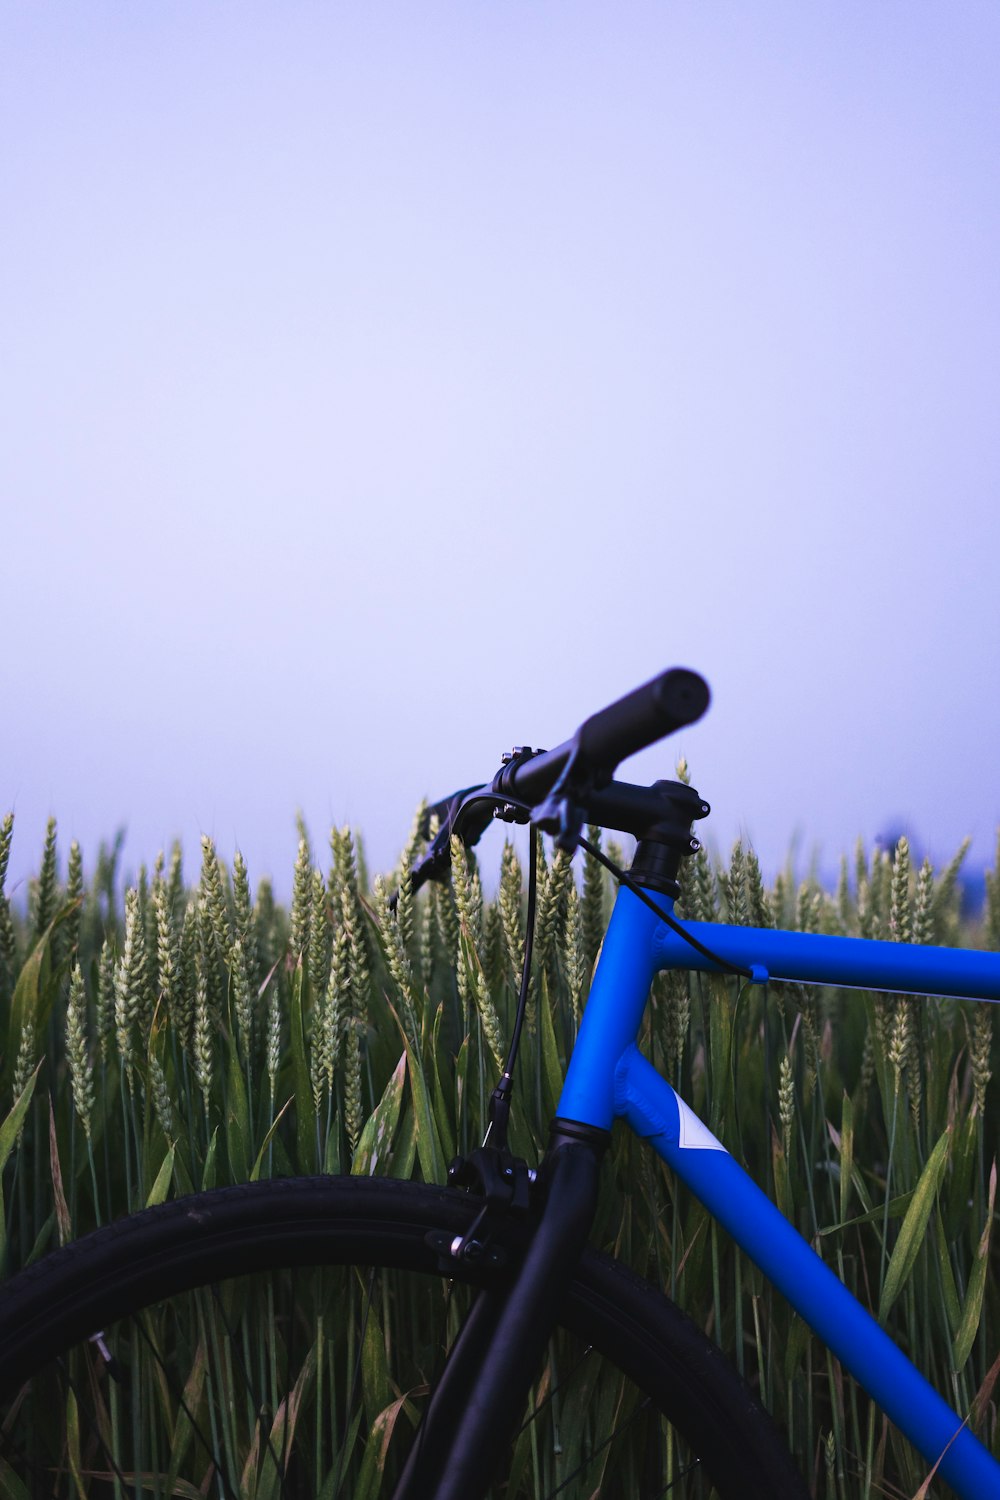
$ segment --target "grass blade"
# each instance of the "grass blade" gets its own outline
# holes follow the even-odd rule
[[[997,1165],[994,1157],[990,1174],[986,1221],[980,1238],[976,1257],[970,1277],[960,1322],[953,1346],[953,1368],[959,1372],[967,1361],[979,1327],[986,1283],[990,1241],[997,1185]]]
[[[949,1152],[952,1132],[949,1125],[939,1138],[920,1176],[889,1261],[879,1303],[878,1320],[883,1323],[906,1282],[915,1264],[943,1176]]]
[[[369,1117],[364,1127],[352,1162],[351,1171],[353,1175],[384,1175],[388,1165],[403,1101],[407,1054],[404,1050],[376,1108]]]

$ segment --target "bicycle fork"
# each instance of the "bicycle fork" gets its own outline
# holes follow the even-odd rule
[[[392,1500],[472,1500],[484,1494],[512,1440],[524,1411],[527,1393],[541,1363],[554,1323],[554,1310],[586,1243],[596,1209],[600,1157],[610,1137],[603,1131],[557,1119],[539,1175],[545,1195],[543,1210],[513,1280],[501,1289],[480,1291],[450,1352],[418,1431]]]

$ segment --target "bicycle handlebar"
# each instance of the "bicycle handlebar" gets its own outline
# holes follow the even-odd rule
[[[516,822],[532,818],[551,793],[591,801],[609,817],[609,825],[633,832],[659,816],[659,804],[648,790],[609,782],[620,761],[702,716],[711,697],[705,680],[689,669],[671,668],[584,721],[572,738],[550,751],[517,750],[489,784],[463,789],[426,811],[424,831],[426,836],[433,814],[440,828],[431,846],[411,871],[412,888],[415,892],[427,879],[443,878],[450,864],[450,838],[454,833],[467,844],[475,844],[493,816],[510,799],[508,811]],[[701,803],[702,810],[688,816],[703,816],[709,808]]]
[[[578,762],[599,782],[606,782],[622,760],[701,717],[710,703],[709,686],[695,671],[673,667],[585,720],[572,738],[556,748],[503,768],[495,783],[497,789],[533,806],[540,803],[556,784],[569,761]]]
[[[697,674],[687,669],[676,668],[668,670],[587,719],[578,731],[576,737],[582,753],[590,765],[611,773],[622,760],[702,716],[708,707],[710,695],[707,683]]]

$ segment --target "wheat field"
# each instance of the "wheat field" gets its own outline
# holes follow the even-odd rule
[[[206,837],[193,874],[178,847],[155,858],[123,892],[118,844],[102,848],[89,866],[75,842],[62,857],[52,820],[26,901],[4,889],[14,820],[0,824],[1,1256],[5,1276],[85,1231],[154,1202],[229,1181],[313,1173],[376,1173],[441,1182],[450,1157],[479,1143],[513,1018],[525,936],[525,879],[514,847],[503,845],[495,898],[486,900],[475,856],[454,845],[452,882],[409,895],[405,876],[422,849],[419,815],[396,869],[370,881],[359,836],[335,828],[321,856],[303,826],[287,909],[237,855],[229,869]],[[1000,1363],[1000,1284],[994,1226],[998,1121],[992,1005],[771,985],[763,990],[700,974],[659,975],[644,1026],[643,1049],[995,1453],[1000,1452],[995,1383]],[[721,1345],[777,1417],[817,1497],[943,1494],[916,1456],[667,1169],[622,1131],[605,1167],[595,1240],[660,1285]],[[724,863],[703,851],[685,863],[678,913],[693,919],[1000,949],[1000,879],[989,871],[983,911],[961,909],[962,848],[945,868],[913,867],[905,838],[893,851],[855,849],[833,889],[783,873],[767,885],[752,850],[738,844]],[[610,878],[589,855],[574,861],[541,848],[532,984],[512,1122],[512,1148],[534,1165],[541,1153],[613,899]],[[165,1409],[151,1423],[147,1493],[212,1494],[211,1462],[188,1445],[184,1474],[169,1472],[180,1420]],[[270,1370],[275,1417],[293,1386],[302,1408],[323,1403],[324,1296],[299,1291],[315,1301],[315,1344],[291,1371]],[[277,1493],[265,1446],[243,1478],[248,1498]],[[221,1379],[225,1339],[208,1328],[202,1381]],[[316,1421],[314,1487],[321,1495],[331,1472],[321,1418]],[[32,1492],[0,1458],[0,1494],[22,1500]],[[64,1412],[50,1417],[67,1474],[73,1466]],[[538,1474],[555,1464],[544,1427],[529,1457]],[[255,1359],[277,1339],[263,1313]],[[91,1493],[78,1453],[74,1495]]]

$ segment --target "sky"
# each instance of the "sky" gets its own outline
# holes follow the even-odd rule
[[[589,713],[670,665],[694,667],[712,684],[713,705],[702,723],[622,766],[632,781],[671,775],[681,752],[714,814],[701,828],[721,851],[744,835],[773,873],[792,847],[831,866],[857,839],[904,827],[940,861],[973,834],[972,864],[993,863],[1000,812],[998,775],[1000,264],[1000,9],[994,4],[680,0],[347,3],[173,0],[168,4],[8,2],[0,17],[0,561],[5,644],[0,672],[0,809],[16,813],[9,887],[37,867],[48,815],[88,860],[123,825],[131,869],[180,836],[194,877],[202,832],[288,893],[301,809],[319,852],[333,823],[362,829],[373,868],[391,867],[418,802],[490,777],[509,745],[561,742]]]

